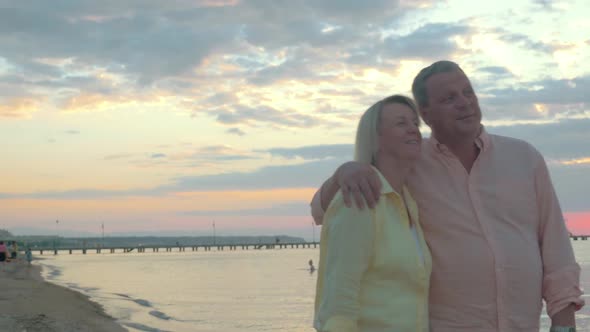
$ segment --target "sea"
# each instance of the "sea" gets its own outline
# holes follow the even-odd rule
[[[105,311],[130,331],[159,332],[167,331],[182,332],[208,332],[279,331],[312,332],[313,308],[317,273],[309,270],[308,263],[311,258],[317,268],[319,261],[319,248],[276,249],[203,251],[124,253],[102,253],[45,255],[34,263],[42,266],[42,276],[48,281],[82,293],[103,306]],[[581,285],[590,292],[590,241],[572,241],[577,260],[582,267]],[[590,331],[590,304],[577,313],[578,331]],[[542,331],[548,331],[550,321],[544,311],[541,317]]]

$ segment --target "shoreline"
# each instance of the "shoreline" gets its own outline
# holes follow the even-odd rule
[[[5,262],[0,263],[0,331],[55,332],[67,332],[72,331],[87,332],[124,332],[128,331],[112,317],[106,314],[102,306],[94,302],[87,296],[67,288],[56,285],[44,280],[41,275],[41,267],[34,264],[30,266],[21,259]]]

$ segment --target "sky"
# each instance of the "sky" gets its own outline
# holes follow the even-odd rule
[[[524,139],[540,150],[547,162],[568,226],[573,232],[590,234],[590,75],[590,6],[586,0],[473,1],[371,0],[243,0],[16,1],[0,0],[0,175],[0,227],[18,234],[97,235],[104,231],[107,236],[121,234],[206,235],[226,235],[286,234],[318,240],[320,228],[313,228],[308,205],[315,190],[342,163],[351,159],[355,132],[360,115],[375,101],[395,93],[411,95],[410,84],[419,70],[437,60],[447,59],[459,63],[472,81],[481,104],[486,129],[492,133]],[[428,127],[422,126],[423,135],[429,136]]]

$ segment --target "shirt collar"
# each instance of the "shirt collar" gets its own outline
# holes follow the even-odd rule
[[[377,173],[378,176],[381,183],[381,195],[385,195],[391,193],[395,193],[401,196],[401,193],[399,193],[391,186],[389,182],[379,170],[374,166],[372,166]],[[406,189],[404,185],[403,191],[407,190]]]
[[[489,147],[491,138],[485,129],[485,127],[481,124],[480,132],[476,138],[474,142],[479,149],[483,151]],[[448,152],[449,150],[445,145],[440,143],[432,134],[429,139],[429,144],[433,147],[435,151],[442,152]]]

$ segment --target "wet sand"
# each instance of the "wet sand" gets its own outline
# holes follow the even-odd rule
[[[34,265],[30,266],[24,261],[12,261],[7,263],[0,263],[0,331],[31,332],[104,332],[123,332],[128,330],[116,323],[114,319],[106,314],[101,306],[89,300],[87,296],[62,287],[45,282],[41,277],[39,267]]]

